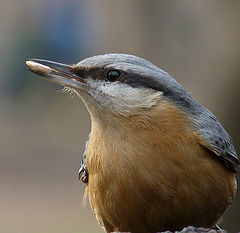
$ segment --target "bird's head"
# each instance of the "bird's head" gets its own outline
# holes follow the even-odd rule
[[[26,64],[32,68],[30,70],[39,75],[43,76],[49,80],[55,82],[73,90],[81,97],[91,115],[100,115],[108,113],[120,116],[126,116],[140,114],[145,111],[150,111],[164,99],[171,99],[173,102],[180,103],[182,107],[189,105],[188,95],[182,86],[177,82],[171,76],[148,61],[133,55],[119,54],[106,54],[92,57],[85,59],[74,65],[68,65],[40,59],[30,59]]]

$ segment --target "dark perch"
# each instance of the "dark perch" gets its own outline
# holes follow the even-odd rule
[[[181,231],[175,231],[174,233],[226,233],[228,232],[222,229],[217,230],[215,229],[198,228],[192,226],[190,226],[185,228]],[[172,233],[174,232],[168,231],[164,231],[166,232],[161,232],[162,233]],[[121,233],[128,233],[126,232],[118,232]],[[160,233],[160,232],[156,232],[156,233]]]
[[[177,231],[174,233],[226,233],[228,232],[222,229],[217,230],[217,229],[202,228],[198,228],[191,226],[185,228],[181,231]],[[173,233],[170,231],[166,231],[163,233]]]

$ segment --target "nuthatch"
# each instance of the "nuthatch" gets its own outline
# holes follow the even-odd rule
[[[87,190],[91,207],[98,221],[106,232],[121,231],[139,233],[162,231],[169,230],[174,231],[190,225],[198,227],[213,227],[233,201],[237,187],[236,180],[237,169],[240,164],[236,152],[229,136],[221,124],[211,112],[200,104],[171,76],[148,61],[132,55],[120,54],[107,54],[88,58],[74,65],[69,65],[38,59],[32,59],[26,63],[33,72],[45,77],[49,80],[65,86],[77,93],[85,104],[91,118],[91,132],[80,171],[80,177],[87,185]]]

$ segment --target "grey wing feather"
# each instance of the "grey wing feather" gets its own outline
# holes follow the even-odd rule
[[[205,140],[206,144],[205,143],[201,144],[216,154],[223,161],[225,165],[235,172],[237,172],[237,170],[240,165],[240,163],[232,142],[230,137],[216,117],[207,109],[203,107],[203,112],[198,117],[196,127],[197,125],[197,130],[202,138]]]
[[[79,179],[80,180],[84,183],[88,183],[88,173],[86,161],[86,156],[88,144],[89,143],[90,133],[89,135],[85,145],[85,149],[83,155],[83,157],[81,161],[81,166],[79,170],[79,174],[78,172],[79,176],[78,175]]]
[[[138,76],[129,80],[130,85],[139,86],[150,88],[163,92],[163,97],[171,101],[177,105],[180,109],[187,112],[194,120],[194,126],[196,130],[203,140],[202,146],[211,151],[221,159],[224,164],[235,172],[240,165],[239,159],[232,143],[230,137],[221,124],[211,112],[196,101],[185,89],[185,88],[167,73],[157,67],[154,66],[144,67],[144,69],[150,68],[148,71],[151,75],[151,79],[147,78],[143,75]],[[131,83],[131,80],[135,81],[135,82]],[[136,82],[136,77],[139,80]]]

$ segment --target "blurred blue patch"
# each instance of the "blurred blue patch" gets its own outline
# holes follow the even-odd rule
[[[92,40],[91,31],[91,24],[90,15],[85,6],[86,2],[82,2],[62,0],[63,1],[57,1],[49,2],[47,6],[45,1],[36,5],[32,5],[31,13],[26,20],[30,24],[27,24],[20,30],[15,33],[13,43],[11,46],[9,53],[8,62],[6,59],[6,65],[10,64],[11,66],[7,71],[4,87],[4,90],[13,97],[18,97],[21,93],[30,88],[34,80],[31,73],[26,71],[25,61],[29,58],[41,58],[68,63],[74,63],[85,57],[89,50],[91,45],[88,41]],[[50,86],[47,82],[45,86]]]

